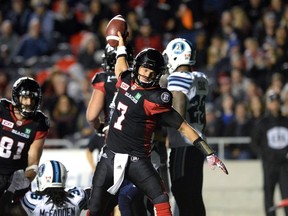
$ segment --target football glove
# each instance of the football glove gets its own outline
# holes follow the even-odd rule
[[[13,174],[11,183],[8,189],[8,191],[12,192],[13,194],[16,190],[20,190],[23,189],[28,188],[30,184],[30,180],[25,176],[25,174],[24,170],[18,170],[13,173]]]
[[[220,168],[224,173],[228,175],[228,170],[227,170],[225,165],[224,164],[215,154],[210,154],[212,155],[208,155],[206,158],[208,163],[210,167],[214,170],[216,166]]]

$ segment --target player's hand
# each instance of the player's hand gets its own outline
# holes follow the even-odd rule
[[[212,154],[206,157],[208,163],[210,167],[214,170],[216,166],[220,168],[224,173],[228,175],[228,170],[227,170],[225,165],[224,164],[215,154]]]
[[[119,38],[118,46],[125,46],[125,41],[121,33],[118,31],[117,34]]]
[[[11,183],[8,189],[10,191],[14,193],[16,191],[14,190],[19,190],[23,189],[28,188],[30,184],[30,180],[25,176],[25,171],[23,170],[18,170],[13,173],[13,174]]]

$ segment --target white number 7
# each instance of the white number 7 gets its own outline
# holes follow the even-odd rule
[[[120,102],[119,102],[117,106],[117,111],[118,109],[121,113],[121,114],[118,118],[116,122],[114,124],[114,128],[119,129],[117,130],[122,130],[122,126],[121,124],[122,122],[125,118],[125,114],[127,110],[128,106],[127,106],[124,104]]]

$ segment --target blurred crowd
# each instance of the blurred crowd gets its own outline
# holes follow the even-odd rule
[[[42,86],[43,94],[43,101],[42,110],[51,118],[51,128],[48,138],[65,138],[74,140],[91,137],[94,132],[87,123],[85,117],[86,108],[92,90],[90,83],[92,76],[101,70],[102,57],[106,45],[105,34],[106,25],[112,17],[122,14],[128,22],[129,34],[129,42],[134,48],[134,54],[147,47],[152,47],[162,51],[169,41],[176,37],[182,37],[191,41],[194,45],[197,53],[195,70],[204,72],[209,77],[210,91],[207,101],[207,124],[206,133],[207,137],[232,136],[250,136],[255,121],[265,114],[265,95],[270,88],[281,95],[283,115],[288,116],[288,40],[288,2],[280,0],[186,0],[179,1],[169,0],[32,0],[1,0],[0,9],[0,91],[1,97],[11,98],[11,84],[19,77],[25,75],[33,76]],[[248,145],[227,145],[227,151],[225,157],[229,159],[244,159],[255,158]]]

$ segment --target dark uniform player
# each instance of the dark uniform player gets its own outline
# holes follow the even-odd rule
[[[6,99],[0,99],[0,123],[1,121],[0,131],[0,195],[2,195],[9,185],[9,179],[16,170],[22,169],[26,170],[25,174],[31,181],[35,178],[40,158],[41,157],[44,143],[49,128],[48,119],[39,109],[41,101],[41,91],[39,85],[33,78],[24,77],[19,79],[14,83],[12,91],[12,102]]]
[[[92,85],[94,90],[90,100],[89,105],[87,111],[87,118],[92,126],[99,126],[99,124],[97,123],[100,112],[103,111],[104,113],[104,123],[105,124],[101,123],[100,128],[97,128],[98,134],[90,141],[87,150],[87,155],[88,161],[92,161],[92,151],[96,148],[101,149],[104,143],[104,137],[100,134],[104,128],[105,134],[108,130],[109,124],[112,112],[114,111],[115,103],[113,99],[117,92],[116,85],[117,79],[114,72],[116,60],[116,50],[107,43],[103,57],[103,61],[102,65],[104,72],[96,73],[92,80]],[[123,215],[131,215],[133,211],[135,215],[139,216],[143,215],[147,215],[143,199],[143,195],[140,194],[138,189],[129,181],[125,181],[122,186],[119,195],[118,201],[120,210]],[[132,49],[133,48],[129,47],[128,52],[128,60],[129,64],[132,64],[133,58],[133,54]],[[133,196],[133,202],[130,200]],[[93,167],[95,168],[94,162]]]
[[[114,71],[114,66],[116,62],[116,54],[114,48],[108,45],[105,47],[105,51],[102,57],[103,59],[102,68],[103,66],[104,71],[95,74],[93,78],[91,83],[93,87],[93,91],[88,107],[86,114],[88,122],[98,131],[91,139],[88,144],[86,151],[87,158],[91,167],[94,173],[95,166],[93,157],[92,152],[96,149],[100,150],[104,144],[103,128],[108,126],[109,122],[110,110],[110,106],[114,106],[111,103],[113,100],[116,90],[115,84],[117,80]],[[104,115],[104,122],[100,126],[99,116],[103,109]]]
[[[266,216],[275,216],[277,212],[270,212],[269,208],[274,205],[274,197],[276,185],[279,185],[280,193],[283,199],[288,197],[288,186],[287,182],[288,176],[288,121],[287,117],[283,116],[281,112],[281,99],[279,93],[273,90],[268,90],[266,94],[266,115],[257,122],[252,133],[252,139],[251,146],[259,157],[261,159],[263,172],[263,182],[265,213]],[[288,206],[284,210],[286,216],[288,215]]]
[[[119,32],[120,41],[117,50],[117,60],[115,68],[115,73],[118,78],[117,86],[118,92],[115,102],[115,110],[112,116],[107,141],[107,145],[104,149],[93,177],[93,183],[91,196],[88,205],[89,210],[87,215],[96,216],[102,215],[111,211],[111,203],[115,202],[117,192],[124,178],[129,180],[148,196],[153,203],[158,216],[171,215],[169,200],[161,179],[158,173],[154,168],[150,160],[151,146],[151,136],[158,122],[162,121],[165,125],[177,128],[190,140],[201,149],[204,154],[208,156],[208,163],[213,166],[218,165],[227,174],[226,166],[217,157],[212,150],[172,107],[172,94],[166,89],[162,89],[159,85],[159,79],[166,70],[165,63],[161,53],[154,49],[145,49],[136,56],[133,70],[128,70],[128,65],[126,61],[126,50],[123,40]]]

